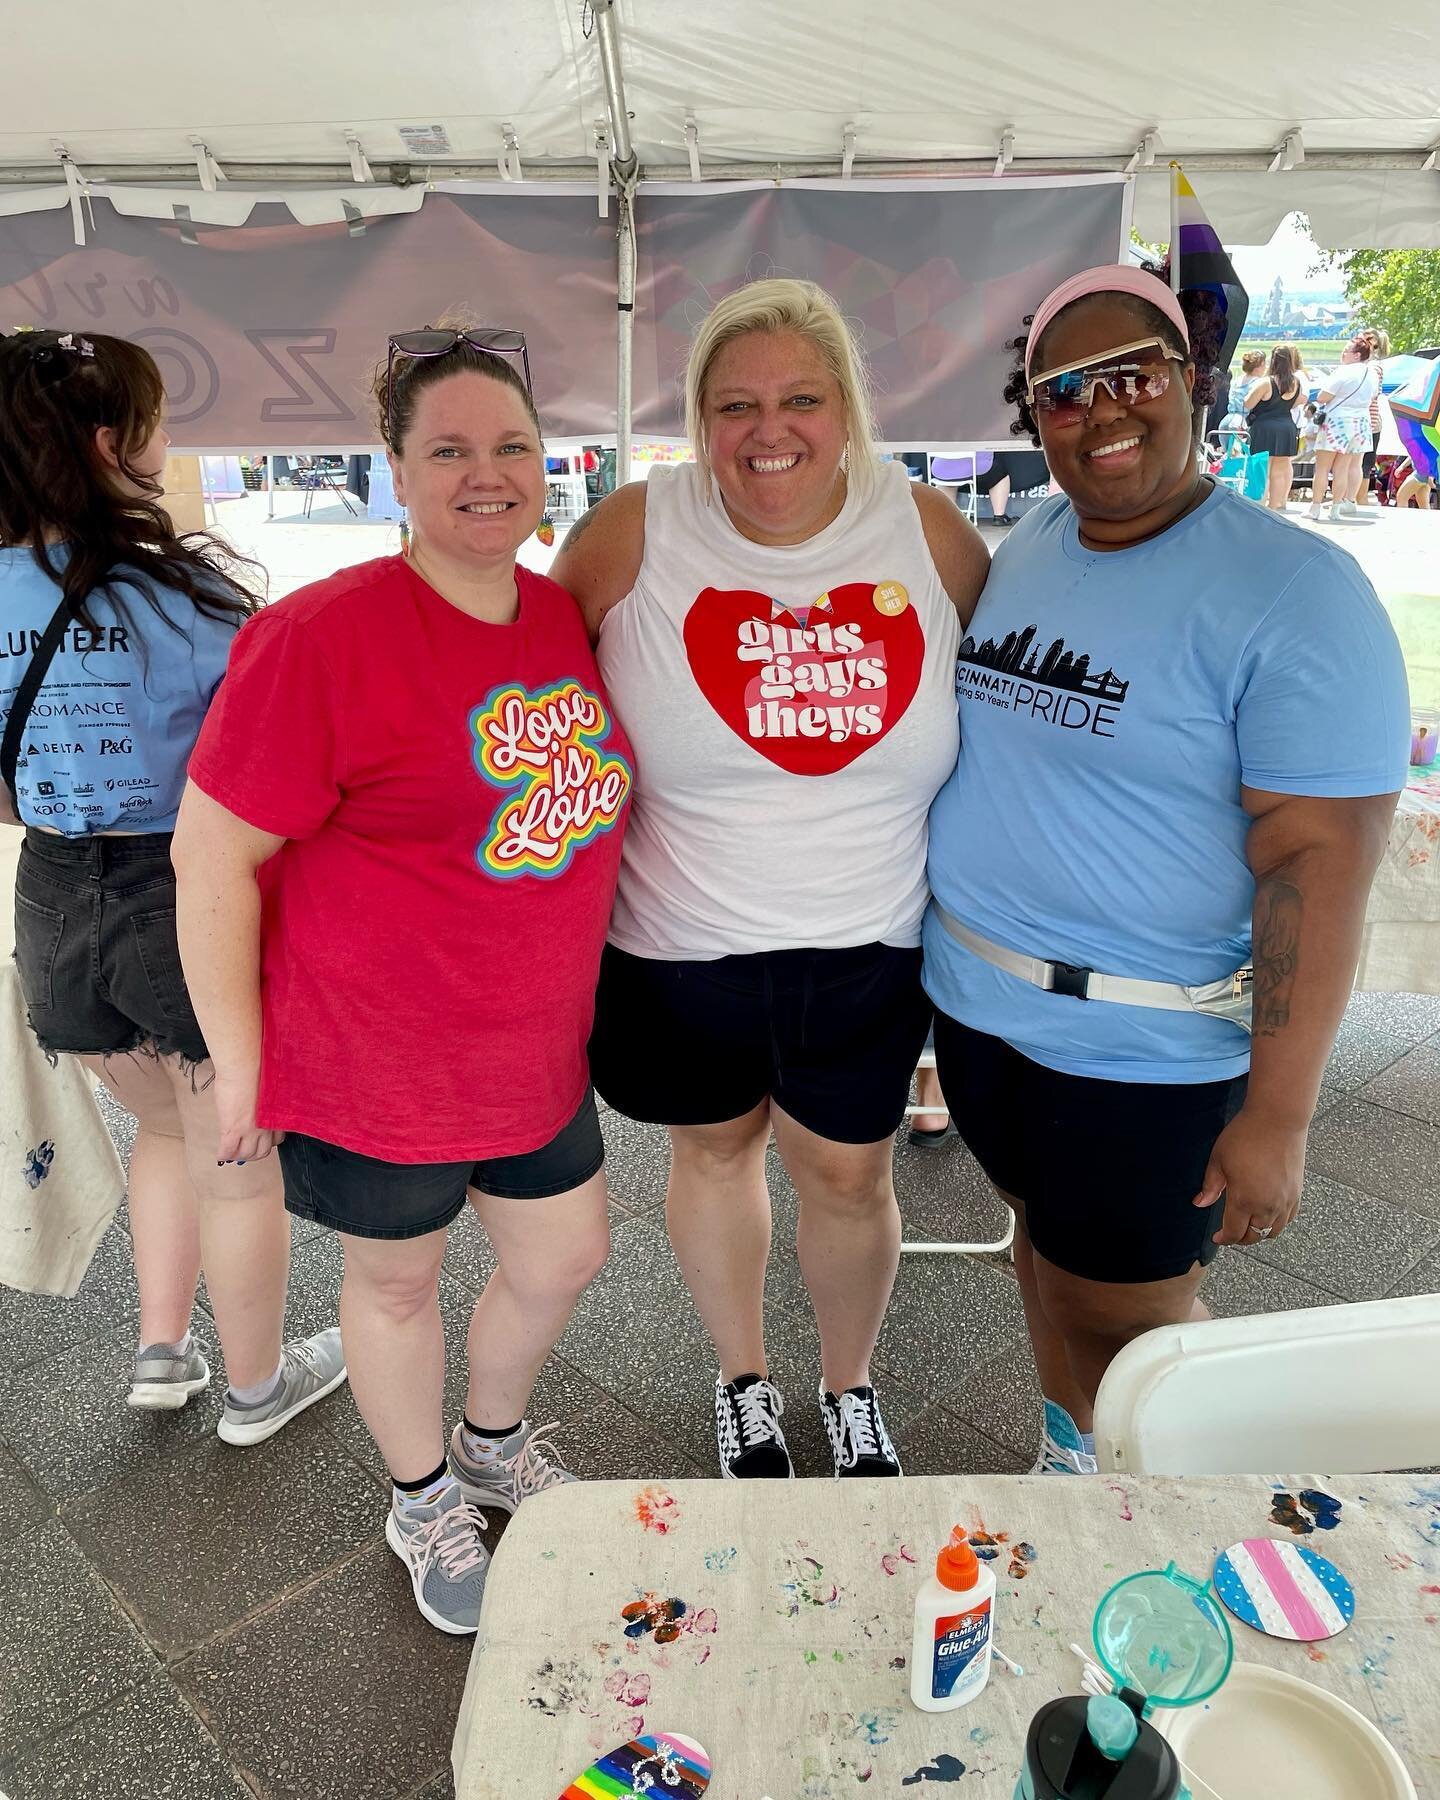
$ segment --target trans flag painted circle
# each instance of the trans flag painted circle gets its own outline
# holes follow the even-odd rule
[[[1250,1539],[1233,1545],[1216,1560],[1213,1581],[1215,1592],[1228,1610],[1248,1626],[1267,1635],[1294,1641],[1312,1641],[1334,1637],[1353,1620],[1356,1599],[1350,1582],[1327,1558],[1304,1546],[1265,1539]]]

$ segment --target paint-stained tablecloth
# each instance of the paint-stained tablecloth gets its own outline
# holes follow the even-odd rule
[[[1399,800],[1386,847],[1368,901],[1356,986],[1358,990],[1440,993],[1440,775],[1412,770],[1410,784]]]
[[[84,1070],[73,1059],[62,1057],[53,1067],[30,1034],[13,953],[13,886],[23,834],[16,828],[0,824],[0,1285],[35,1293],[74,1296],[125,1190],[125,1175]]]
[[[714,1759],[710,1800],[835,1800],[907,1793],[954,1775],[956,1800],[1010,1800],[1028,1721],[1045,1700],[1080,1688],[1071,1641],[1087,1646],[1096,1602],[1122,1576],[1171,1563],[1208,1579],[1217,1553],[1248,1537],[1299,1540],[1325,1553],[1355,1586],[1356,1620],[1343,1634],[1316,1647],[1278,1641],[1233,1621],[1237,1661],[1272,1665],[1333,1691],[1378,1724],[1406,1760],[1421,1800],[1440,1800],[1440,1478],[1379,1477],[1055,1478],[998,1475],[877,1482],[582,1484],[528,1499],[506,1531],[495,1559],[453,1747],[458,1800],[555,1800],[596,1755],[646,1728],[695,1737]],[[917,1588],[954,1523],[999,1541],[995,1642],[1027,1670],[1019,1679],[998,1666],[979,1699],[951,1714],[923,1715],[908,1700],[912,1607]],[[684,1631],[668,1644],[625,1635],[622,1607],[648,1595],[685,1600]],[[1305,1489],[1329,1494],[1340,1507],[1306,1508]]]

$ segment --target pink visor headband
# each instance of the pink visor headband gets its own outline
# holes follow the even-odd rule
[[[1028,334],[1025,367],[1027,379],[1030,375],[1034,351],[1047,327],[1064,308],[1089,295],[1107,293],[1125,294],[1145,300],[1162,312],[1177,328],[1187,352],[1190,343],[1187,323],[1177,297],[1166,283],[1137,266],[1120,264],[1100,266],[1083,271],[1057,286],[1039,306]]]

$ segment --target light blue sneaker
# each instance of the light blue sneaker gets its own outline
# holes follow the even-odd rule
[[[1031,1474],[1078,1475],[1094,1475],[1098,1473],[1098,1460],[1085,1449],[1085,1440],[1068,1411],[1047,1398],[1044,1403],[1044,1430],[1041,1447]]]

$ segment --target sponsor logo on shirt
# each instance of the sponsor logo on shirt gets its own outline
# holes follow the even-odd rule
[[[484,872],[504,879],[527,874],[550,878],[566,870],[575,852],[614,826],[622,815],[634,780],[629,764],[604,745],[612,723],[601,700],[573,681],[534,691],[512,683],[496,688],[469,716],[475,766],[484,779],[506,791],[484,840],[477,848],[477,862]]]
[[[1058,636],[1043,651],[1037,639],[1038,627],[1032,624],[1020,631],[1010,631],[998,644],[988,637],[978,645],[968,634],[960,647],[957,669],[957,693],[963,701],[988,704],[1063,730],[1083,732],[1110,739],[1131,685],[1109,668],[1095,670],[1089,652],[1076,653]]]
[[[684,642],[692,674],[706,700],[728,727],[762,756],[792,775],[826,775],[844,768],[890,732],[906,712],[919,684],[925,648],[922,627],[902,583],[886,581],[839,584],[809,603],[787,605],[758,592],[704,589],[685,615]]]

